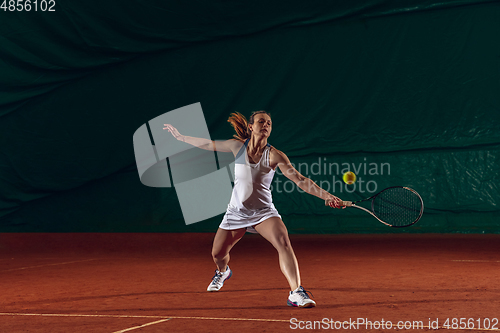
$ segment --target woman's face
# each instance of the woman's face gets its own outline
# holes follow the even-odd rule
[[[272,123],[271,118],[269,115],[262,113],[263,114],[258,114],[254,116],[254,123],[249,125],[253,135],[257,135],[262,136],[269,137],[272,129]]]

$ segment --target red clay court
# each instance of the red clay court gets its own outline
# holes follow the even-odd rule
[[[500,294],[498,284],[500,235],[427,234],[375,235],[290,235],[299,262],[304,287],[312,292],[318,306],[309,310],[287,307],[287,283],[279,268],[277,251],[259,235],[247,235],[232,249],[230,266],[235,274],[218,293],[205,292],[215,268],[210,255],[213,233],[183,234],[99,234],[88,233],[16,234],[0,233],[0,273],[2,286],[0,332],[91,332],[100,333],[129,332],[283,332],[300,331],[372,331],[377,332],[432,331],[437,319],[440,331],[446,329],[446,318],[452,331],[482,332],[500,329]],[[359,320],[359,327],[347,325]]]

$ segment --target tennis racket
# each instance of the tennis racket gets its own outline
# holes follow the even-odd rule
[[[348,207],[352,207],[360,209],[369,213],[382,223],[392,227],[407,227],[412,225],[419,221],[423,213],[424,207],[423,201],[420,195],[414,190],[408,187],[398,186],[394,186],[385,189],[376,194],[371,197],[357,201],[343,201],[341,205]],[[356,204],[363,202],[371,200],[371,210]]]

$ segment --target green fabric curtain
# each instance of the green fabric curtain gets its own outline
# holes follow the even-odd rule
[[[174,188],[149,188],[140,183],[135,164],[132,137],[136,129],[159,114],[200,101],[213,139],[231,139],[233,132],[226,120],[231,112],[238,111],[248,116],[251,111],[264,109],[272,113],[274,127],[269,142],[287,154],[300,171],[345,200],[353,200],[392,185],[407,185],[421,193],[427,209],[421,222],[407,231],[430,232],[498,232],[500,224],[500,19],[499,1],[361,1],[226,2],[88,1],[76,3],[57,1],[53,12],[0,11],[0,231],[215,231],[222,216],[185,227]],[[299,192],[280,174],[273,183],[275,204],[291,232],[387,232],[393,229],[382,228],[363,213],[327,209],[321,200]],[[359,171],[355,188],[339,183],[346,164]]]

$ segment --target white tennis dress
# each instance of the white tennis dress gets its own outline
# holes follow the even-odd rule
[[[270,166],[270,144],[267,144],[260,160],[257,164],[251,164],[248,159],[247,150],[249,139],[247,139],[244,144],[238,152],[235,159],[235,180],[231,200],[229,204],[225,215],[219,227],[226,230],[233,230],[243,228],[247,228],[248,232],[256,233],[254,226],[271,217],[277,217],[281,218],[272,201],[272,196],[270,188],[275,172]]]

